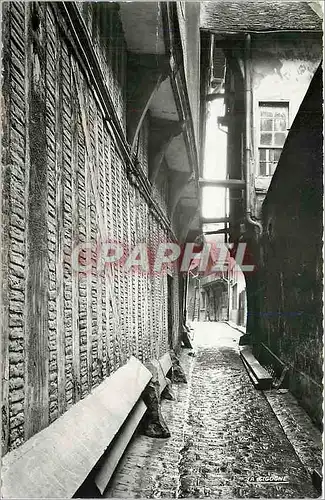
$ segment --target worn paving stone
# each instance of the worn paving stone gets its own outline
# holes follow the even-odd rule
[[[313,424],[308,415],[289,391],[280,389],[278,390],[264,391],[265,396],[269,403],[292,445],[301,461],[308,470],[310,474],[316,469],[321,471],[323,467],[322,438],[322,433]]]
[[[176,401],[162,401],[162,411],[171,432],[171,439],[155,439],[140,435],[134,437],[119,465],[104,497],[131,498],[204,498],[313,498],[318,497],[307,472],[299,460],[292,446],[286,437],[263,393],[254,388],[239,357],[238,348],[239,332],[224,323],[195,323],[194,347],[197,356],[188,356],[189,350],[183,350],[181,362],[187,376],[188,384],[174,385]]]

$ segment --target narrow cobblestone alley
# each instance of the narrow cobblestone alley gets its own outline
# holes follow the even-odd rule
[[[0,206],[1,472],[0,500],[90,498],[318,498],[323,486],[322,446],[324,383],[323,132],[323,42],[324,0],[129,1],[43,1],[1,1],[1,131]]]
[[[174,384],[175,401],[162,401],[162,410],[171,432],[171,439],[154,439],[139,435],[134,437],[111,482],[105,496],[109,497],[156,498],[163,497],[260,498],[302,498],[318,496],[307,473],[283,431],[263,393],[255,389],[246,372],[238,353],[239,332],[224,323],[195,323],[194,342],[195,356],[188,356],[189,350],[182,350],[181,362],[188,376],[188,384]]]

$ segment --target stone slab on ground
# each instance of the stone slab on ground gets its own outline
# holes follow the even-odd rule
[[[233,328],[234,328],[243,334],[246,334],[246,327],[244,326],[239,325],[234,322],[228,320],[228,321],[224,322],[227,324]]]

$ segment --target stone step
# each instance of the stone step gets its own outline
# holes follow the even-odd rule
[[[262,390],[271,389],[273,380],[271,376],[260,364],[251,351],[251,347],[246,346],[240,349],[240,355],[246,369],[254,385],[258,389]]]

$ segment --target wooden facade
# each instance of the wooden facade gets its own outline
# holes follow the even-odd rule
[[[88,275],[72,271],[71,252],[78,243],[110,239],[131,247],[140,241],[155,247],[159,241],[175,239],[176,226],[170,226],[168,210],[168,186],[164,175],[161,184],[152,187],[148,180],[148,145],[150,114],[144,120],[139,137],[136,160],[130,157],[130,148],[127,138],[127,70],[128,52],[116,3],[82,3],[66,9],[63,4],[10,2],[2,4],[2,60],[3,68],[2,91],[2,161],[3,165],[2,200],[3,237],[2,254],[3,285],[2,366],[2,443],[3,454],[17,447],[56,419],[87,394],[133,355],[143,361],[162,356],[168,349],[177,345],[180,320],[179,275],[172,276],[172,332],[168,343],[168,304],[167,275],[126,274],[121,267],[111,273],[98,274],[95,265]],[[84,33],[73,32],[73,26],[83,26]],[[87,65],[92,56],[99,66]]]

